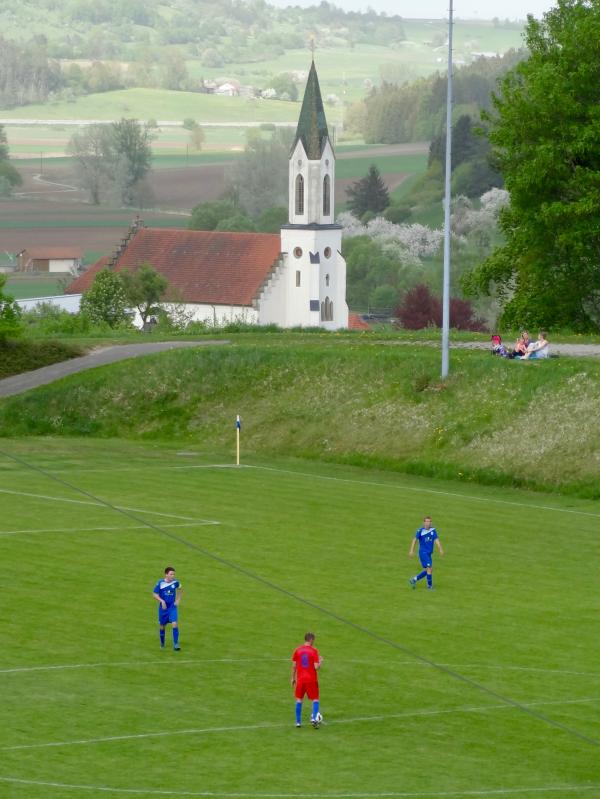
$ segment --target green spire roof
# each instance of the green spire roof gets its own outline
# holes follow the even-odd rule
[[[321,158],[326,141],[329,137],[323,104],[315,65],[313,60],[309,73],[293,147],[295,147],[299,139],[301,140],[309,160],[317,160]]]

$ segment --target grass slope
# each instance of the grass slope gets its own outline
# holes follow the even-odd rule
[[[542,363],[510,362],[490,358],[486,352],[453,351],[450,379],[443,385],[439,382],[440,352],[428,347],[403,345],[396,340],[354,335],[257,336],[240,336],[234,346],[172,352],[87,372],[0,403],[0,435],[53,434],[200,441],[211,451],[220,451],[230,440],[232,421],[239,412],[244,418],[244,447],[249,451],[271,456],[284,454],[376,465],[427,475],[574,491],[598,498],[600,433],[596,420],[600,393],[600,363],[589,359],[561,358]]]
[[[2,119],[87,120],[114,120],[123,117],[145,120],[152,118],[156,120],[181,121],[189,117],[194,118],[199,124],[214,123],[232,123],[267,122],[296,123],[300,107],[298,103],[269,100],[252,100],[239,97],[224,97],[188,92],[136,88],[88,95],[77,98],[73,101],[54,102],[41,105],[30,105],[8,110],[0,110],[0,124]],[[328,115],[328,120],[334,121],[340,114],[334,110]]]
[[[46,366],[80,356],[84,354],[84,349],[74,344],[48,340],[39,341],[21,340],[5,340],[0,342],[0,379],[30,371]]]
[[[600,609],[597,593],[588,590],[582,603],[581,550],[591,575],[600,567],[600,517],[595,503],[523,494],[364,471],[346,466],[252,459],[253,469],[209,468],[214,456],[163,446],[105,440],[3,440],[0,455],[3,507],[0,529],[0,558],[13,578],[14,603],[7,617],[0,679],[7,722],[0,727],[0,783],[6,799],[64,799],[68,797],[137,796],[338,797],[354,796],[489,797],[505,793],[522,797],[594,797],[600,790],[598,695],[600,637],[593,634]],[[325,725],[318,731],[307,728],[294,729],[288,658],[306,629],[315,629],[324,664],[320,678]],[[168,562],[175,565],[185,590],[181,610],[182,652],[159,651],[152,587]],[[405,557],[413,532],[425,512],[434,515],[447,555],[435,561],[436,591],[410,590],[405,580],[419,567]],[[136,508],[128,516],[94,502],[95,495],[114,505]],[[530,531],[543,531],[543,546],[531,547]],[[577,547],[565,530],[578,525]],[[6,457],[22,458],[42,473]]]

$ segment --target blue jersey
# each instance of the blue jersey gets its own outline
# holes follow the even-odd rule
[[[428,529],[422,527],[417,530],[415,537],[419,543],[419,553],[429,555],[433,554],[434,544],[435,540],[439,538],[435,527],[431,527]]]
[[[168,607],[174,605],[176,597],[176,590],[180,588],[181,584],[177,579],[170,582],[162,578],[156,585],[153,590],[153,593],[157,594],[164,601]]]

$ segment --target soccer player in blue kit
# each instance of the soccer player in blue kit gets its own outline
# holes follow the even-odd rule
[[[428,590],[433,590],[432,573],[432,558],[435,544],[443,557],[443,549],[437,533],[436,528],[431,526],[431,517],[426,516],[423,522],[423,526],[418,529],[411,543],[409,553],[409,557],[413,557],[416,543],[419,542],[419,556],[422,567],[422,571],[410,579],[409,583],[413,589],[416,588],[417,582],[425,577],[427,578],[427,586]]]
[[[172,627],[173,641],[173,647],[175,651],[179,651],[178,606],[180,601],[182,589],[180,582],[175,579],[175,570],[171,565],[165,568],[165,575],[164,579],[159,580],[153,590],[153,596],[159,604],[158,613],[160,645],[163,649],[165,645],[165,626],[170,623]]]

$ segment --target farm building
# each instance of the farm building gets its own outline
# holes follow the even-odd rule
[[[84,252],[76,248],[68,247],[36,247],[22,250],[17,256],[17,270],[21,272],[74,273],[78,271],[81,267]]]
[[[165,306],[176,304],[188,318],[216,325],[237,321],[259,324],[276,324],[283,328],[298,326],[336,329],[348,327],[348,310],[346,302],[346,265],[341,253],[341,228],[334,220],[335,155],[330,140],[314,61],[311,66],[289,164],[289,222],[282,226],[280,235],[272,234],[155,229],[147,228],[138,220],[123,239],[111,258],[101,260],[69,286],[67,293],[76,294],[87,291],[100,269],[134,270],[143,264],[149,264],[169,280],[169,293],[164,299]]]

